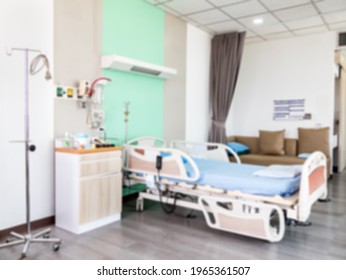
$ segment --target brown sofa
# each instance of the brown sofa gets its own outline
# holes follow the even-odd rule
[[[245,145],[249,147],[250,153],[248,154],[239,155],[242,163],[269,166],[267,165],[278,164],[286,165],[297,164],[303,164],[305,159],[298,158],[299,148],[299,143],[298,139],[294,139],[284,138],[284,155],[277,155],[265,154],[261,153],[260,146],[260,138],[252,136],[228,136],[228,142],[237,142]],[[323,151],[327,157],[327,162],[328,178],[330,175],[330,157],[328,151]],[[234,161],[234,157],[230,157],[230,161]]]

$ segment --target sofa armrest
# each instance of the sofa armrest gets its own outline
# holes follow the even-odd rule
[[[227,138],[227,142],[236,142],[236,136],[228,136]]]
[[[235,136],[236,142],[246,145],[249,148],[250,152],[255,154],[259,153],[259,139],[258,137],[248,136]]]

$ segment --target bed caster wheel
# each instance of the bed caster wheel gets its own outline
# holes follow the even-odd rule
[[[19,259],[20,260],[24,260],[26,258],[26,254],[24,253],[22,253]]]
[[[53,251],[55,252],[59,251],[60,247],[60,244],[56,243],[58,244],[54,244],[52,247]]]
[[[50,235],[48,234],[44,234],[42,237],[45,239],[49,239],[50,237]]]

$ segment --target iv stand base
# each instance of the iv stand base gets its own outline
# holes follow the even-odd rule
[[[0,249],[21,244],[24,244],[24,246],[20,259],[24,259],[31,243],[53,243],[52,249],[57,252],[60,248],[61,243],[61,239],[57,238],[49,238],[49,234],[51,230],[52,229],[48,228],[34,235],[26,233],[27,234],[22,235],[15,232],[11,232],[10,235],[16,239],[7,242],[3,244],[0,244]]]

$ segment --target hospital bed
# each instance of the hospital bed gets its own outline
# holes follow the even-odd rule
[[[132,180],[144,182],[147,186],[147,192],[140,192],[137,202],[137,210],[142,211],[145,198],[170,205],[175,205],[192,209],[202,211],[208,226],[212,228],[275,242],[279,241],[283,238],[287,219],[304,222],[309,218],[312,206],[318,199],[327,199],[326,158],[322,152],[314,152],[305,162],[303,166],[297,166],[287,167],[286,173],[279,169],[283,178],[271,173],[269,167],[241,164],[235,153],[225,145],[213,143],[196,143],[180,141],[173,141],[170,148],[161,147],[125,145],[125,151],[124,170]],[[228,162],[227,152],[235,156],[237,163]],[[177,200],[178,194],[183,198]],[[263,170],[265,175],[260,175]],[[269,170],[269,175],[265,173]]]

